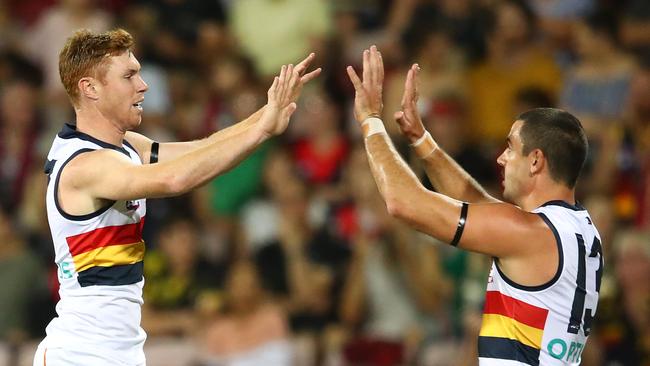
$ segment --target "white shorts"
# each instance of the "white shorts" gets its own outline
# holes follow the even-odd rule
[[[130,365],[110,357],[110,355],[105,355],[98,353],[92,353],[83,349],[78,349],[74,350],[60,347],[48,347],[44,341],[39,344],[34,357],[33,366],[86,366],[90,365],[95,366],[146,366],[146,363]]]

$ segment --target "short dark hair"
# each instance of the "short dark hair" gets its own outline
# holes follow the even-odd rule
[[[588,148],[588,141],[584,130],[579,120],[569,112],[555,108],[536,108],[520,114],[516,119],[524,122],[519,133],[523,144],[523,154],[528,155],[533,149],[540,149],[544,154],[549,166],[550,175],[554,180],[565,184],[570,188],[574,188],[586,159]]]

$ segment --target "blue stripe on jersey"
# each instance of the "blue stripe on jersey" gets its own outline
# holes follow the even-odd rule
[[[133,264],[119,265],[109,267],[95,266],[78,273],[78,281],[81,287],[84,287],[96,285],[104,285],[113,286],[133,284],[143,280],[143,261],[141,261]]]
[[[522,362],[532,366],[539,366],[539,360],[540,350],[523,344],[517,341],[506,338],[490,337],[480,336],[478,339],[478,357],[510,360]]]

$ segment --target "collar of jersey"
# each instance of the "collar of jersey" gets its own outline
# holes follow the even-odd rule
[[[76,126],[72,124],[66,123],[58,134],[59,138],[66,139],[77,138],[82,140],[91,142],[101,147],[115,150],[125,154],[125,155],[130,156],[127,150],[123,147],[114,145],[98,139],[82,132],[76,131]]]
[[[586,208],[582,206],[577,200],[575,205],[572,205],[565,201],[559,200],[553,200],[547,202],[542,205],[541,206],[541,207],[550,206],[559,206],[567,208],[576,211],[581,211],[586,210]]]

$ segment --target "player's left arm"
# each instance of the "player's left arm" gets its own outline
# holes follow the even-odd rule
[[[137,151],[144,163],[160,162],[169,161],[196,150],[227,140],[233,136],[240,134],[254,126],[259,120],[263,113],[265,106],[263,106],[249,117],[225,129],[216,132],[206,138],[198,140],[183,142],[178,142],[158,143],[154,146],[154,141],[143,135],[135,132],[130,131],[126,133],[125,140],[132,144]],[[313,52],[304,59],[293,68],[301,77],[300,87],[295,89],[291,98],[294,103],[299,97],[303,85],[316,77],[320,74],[322,69],[318,68],[308,73],[306,71],[315,57]],[[151,155],[155,155],[153,161]]]
[[[405,222],[416,229],[447,243],[453,243],[464,249],[485,254],[500,258],[521,258],[529,256],[554,243],[553,236],[548,227],[538,215],[527,212],[511,204],[503,202],[493,202],[468,204],[438,193],[427,190],[421,183],[396,150],[385,130],[382,120],[373,117],[381,115],[382,101],[383,63],[375,46],[363,53],[363,82],[350,66],[347,71],[355,87],[355,117],[362,127],[369,164],[380,192],[391,215]],[[462,220],[462,230],[458,229]]]
[[[132,131],[128,131],[125,136],[125,140],[134,146],[144,163],[149,163],[169,161],[191,152],[228,139],[249,129],[258,121],[264,110],[264,106],[245,119],[225,129],[216,132],[206,138],[192,141],[159,143],[157,147],[154,146],[154,141],[143,135]],[[152,161],[152,154],[156,157]]]
[[[386,203],[387,209],[391,215],[405,222],[414,228],[447,243],[453,242],[457,234],[462,209],[464,203],[438,193],[427,190],[420,182],[395,149],[387,134],[379,133],[366,137],[365,142],[369,163],[379,189]],[[473,203],[468,205],[463,230],[456,244],[461,248],[501,258],[525,256],[535,251],[536,243],[540,241],[540,246],[545,245],[545,240],[537,240],[549,237],[550,231],[539,216],[526,212],[511,204],[503,202],[493,203]]]

